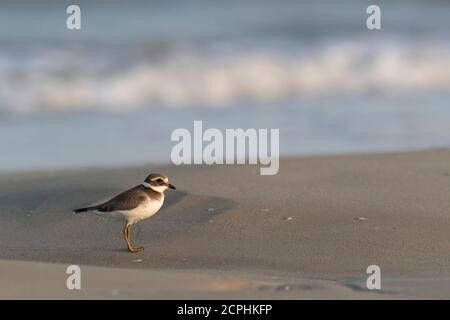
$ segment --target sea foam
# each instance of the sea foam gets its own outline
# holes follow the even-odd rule
[[[90,46],[80,46],[76,48],[44,46],[19,56],[12,50],[0,50],[0,110],[18,114],[43,111],[103,110],[114,112],[127,112],[136,108],[161,107],[204,107],[213,108],[246,103],[269,103],[305,97],[318,97],[343,94],[390,93],[400,91],[430,92],[437,91],[450,92],[450,47],[439,41],[392,41],[374,42],[361,39],[353,41],[325,41],[313,44],[263,45],[249,47],[230,44],[211,46],[207,48],[191,46],[170,46],[157,50],[151,45],[125,49],[121,48],[97,48]]]

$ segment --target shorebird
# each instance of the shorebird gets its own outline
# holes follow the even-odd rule
[[[87,212],[91,212],[120,219],[125,221],[125,225],[123,231],[124,238],[129,252],[136,253],[145,249],[142,247],[133,247],[130,242],[130,236],[131,226],[141,220],[149,218],[158,212],[162,206],[164,201],[164,192],[168,189],[176,189],[173,185],[169,183],[169,179],[164,174],[156,173],[152,173],[147,177],[143,183],[128,190],[120,194],[106,202],[93,206],[74,210],[74,213]]]

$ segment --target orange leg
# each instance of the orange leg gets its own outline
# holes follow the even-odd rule
[[[140,252],[144,250],[144,248],[142,247],[135,247],[137,248],[132,247],[132,246],[130,242],[130,236],[131,224],[129,223],[127,223],[124,228],[123,231],[125,241],[129,252],[134,253]]]

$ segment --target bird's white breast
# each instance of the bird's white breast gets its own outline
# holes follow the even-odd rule
[[[134,223],[144,219],[150,218],[152,216],[157,213],[162,206],[164,201],[164,195],[160,200],[156,199],[152,199],[148,197],[146,201],[136,208],[128,211],[117,211],[117,214],[121,216],[125,219],[130,223]]]

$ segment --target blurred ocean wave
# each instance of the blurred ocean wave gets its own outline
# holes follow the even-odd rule
[[[66,1],[42,0],[0,1],[0,150],[9,150],[0,156],[0,171],[83,166],[125,165],[137,163],[170,162],[171,132],[177,128],[191,128],[193,120],[203,120],[206,128],[280,128],[280,155],[368,152],[448,147],[450,139],[448,102],[450,98],[450,1],[378,0],[382,13],[382,30],[370,31],[366,28],[366,8],[373,1],[355,0],[238,0],[216,1],[140,0],[76,1],[81,6],[82,28],[78,32],[66,29]]]
[[[252,104],[291,101],[299,98],[350,95],[407,93],[411,91],[418,93],[450,92],[450,44],[435,40],[417,39],[406,41],[388,37],[381,41],[364,39],[341,40],[333,39],[312,43],[303,43],[285,41],[266,43],[218,43],[198,45],[137,45],[124,50],[114,50],[110,47],[87,46],[38,48],[23,55],[18,55],[12,50],[8,52],[0,51],[0,108],[4,113],[22,114],[37,112],[99,110],[114,112],[127,112],[142,108],[161,107],[187,108],[192,107],[213,108],[231,106],[245,102]]]

